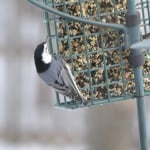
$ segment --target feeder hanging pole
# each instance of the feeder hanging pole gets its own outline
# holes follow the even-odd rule
[[[139,49],[132,49],[131,47],[131,54],[129,58],[129,61],[131,65],[133,68],[135,79],[136,94],[137,102],[138,120],[139,124],[139,128],[140,144],[141,150],[148,150],[147,134],[146,127],[146,119],[144,95],[144,90],[143,75],[142,71],[141,66],[145,63],[144,56],[143,52]],[[136,10],[135,0],[128,0],[128,9],[126,17],[126,22],[128,30],[129,38],[129,44],[131,45],[140,41],[140,27],[139,29],[140,21],[140,14]]]

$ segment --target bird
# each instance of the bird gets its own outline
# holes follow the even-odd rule
[[[56,54],[50,54],[48,47],[48,43],[47,42],[43,42],[39,44],[38,45],[35,49],[34,54],[34,60],[36,71],[40,78],[49,86],[53,87],[56,91],[56,92],[60,93],[60,94],[70,98],[73,101],[79,101],[81,104],[86,105],[88,104],[88,100],[84,97],[83,97],[78,88],[73,75],[69,66],[66,62],[66,61]]]

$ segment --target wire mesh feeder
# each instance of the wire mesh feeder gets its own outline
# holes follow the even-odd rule
[[[77,84],[84,97],[87,97],[89,102],[88,106],[116,102],[133,98],[136,98],[138,115],[141,150],[148,150],[145,109],[144,96],[150,95],[150,42],[147,40],[143,40],[143,38],[150,38],[150,0],[141,0],[136,5],[135,0],[42,0],[27,0],[35,5],[45,10],[45,21],[47,29],[48,42],[51,54],[56,53],[62,57],[67,61],[71,68]],[[72,108],[86,107],[81,104],[66,98],[56,93],[57,99],[57,106],[67,108]],[[143,48],[148,48],[144,52]],[[140,12],[142,17],[140,18]]]
[[[132,68],[128,61],[128,58],[130,54],[127,44],[127,39],[128,39],[125,35],[125,29],[121,26],[126,25],[127,0],[107,0],[109,1],[103,0],[43,0],[45,1],[37,0],[32,0],[31,2],[42,8],[46,10],[45,13],[45,19],[49,41],[49,46],[51,53],[56,53],[65,59],[70,66],[75,77],[76,82],[82,94],[87,98],[89,102],[88,106],[120,101],[122,100],[134,98],[136,97],[136,90],[134,73]],[[142,1],[137,4],[137,8],[141,11],[142,15],[141,24],[141,37],[149,32],[150,32],[150,1]],[[143,67],[144,83],[144,89],[145,95],[150,95],[150,53],[146,51],[145,56],[145,63]],[[69,108],[73,108],[84,107],[83,105],[62,96],[57,93],[57,105],[61,107]],[[80,18],[82,20],[86,19],[85,23],[75,20],[71,20],[74,18],[69,18],[62,15],[63,13]],[[94,22],[94,21],[105,24],[101,26],[90,23],[90,25],[88,21]],[[53,8],[56,10],[55,14],[48,13],[48,9]],[[107,26],[107,23],[112,24],[116,24],[113,26]],[[117,28],[117,24],[120,24],[119,28]]]

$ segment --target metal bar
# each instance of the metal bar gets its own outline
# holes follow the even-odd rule
[[[150,2],[148,2],[148,0],[147,1],[147,8],[149,20],[149,26],[150,24]]]
[[[89,79],[89,88],[91,92],[92,90],[91,95],[91,102],[93,105],[93,96],[92,83],[91,70],[89,57],[89,53],[88,50],[89,52],[87,45],[88,45],[87,42],[87,36],[86,38],[87,34],[86,36],[85,26],[82,27],[83,31],[83,37],[86,51],[85,52],[87,64],[87,71]],[[83,16],[82,5],[81,4],[81,0],[79,0],[80,7],[81,17]]]
[[[145,104],[144,97],[137,97],[137,107],[138,111],[139,125],[140,136],[141,150],[148,150],[147,136],[146,127],[146,121],[145,112],[146,114],[145,109]]]
[[[50,25],[48,19],[49,21],[49,17],[48,12],[45,11],[45,20],[47,32],[48,40],[47,38],[48,42],[48,46],[50,50],[51,55],[53,52],[52,43],[51,38],[51,34]],[[44,0],[45,5],[46,4],[46,0]],[[49,43],[50,43],[50,44],[49,45]]]
[[[138,67],[134,68],[133,67],[135,77],[136,93],[137,102],[138,120],[139,124],[139,128],[140,144],[141,150],[148,150],[148,144],[147,140],[146,125],[145,107],[144,96],[144,87],[142,71],[141,66]],[[130,44],[136,43],[136,42],[140,41],[140,31],[138,23],[137,25],[130,27],[128,27],[129,34],[130,40]],[[127,12],[129,15],[136,14],[136,9],[135,0],[128,0],[128,10]],[[143,53],[139,50],[137,49],[133,49],[135,50],[132,50],[132,55],[135,56],[138,54]]]
[[[145,19],[144,6],[144,2],[143,4],[142,0],[141,1],[142,14],[143,22],[144,26],[146,23]],[[144,33],[146,33],[146,26],[145,26],[144,27]]]
[[[46,6],[43,2],[36,2],[36,0],[27,0],[36,6],[47,11],[62,17],[65,18],[67,18],[75,21],[80,22],[87,24],[96,25],[102,27],[106,27],[110,28],[117,29],[124,31],[124,33],[127,33],[127,29],[124,25],[118,24],[103,23],[98,21],[90,20],[83,18],[78,17],[70,15],[66,13],[64,13],[55,9],[51,7]]]

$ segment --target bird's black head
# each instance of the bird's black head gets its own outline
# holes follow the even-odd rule
[[[34,54],[34,59],[37,72],[40,73],[44,72],[49,68],[51,60],[51,56],[48,51],[47,43],[45,42],[44,42],[40,44],[36,47]]]

